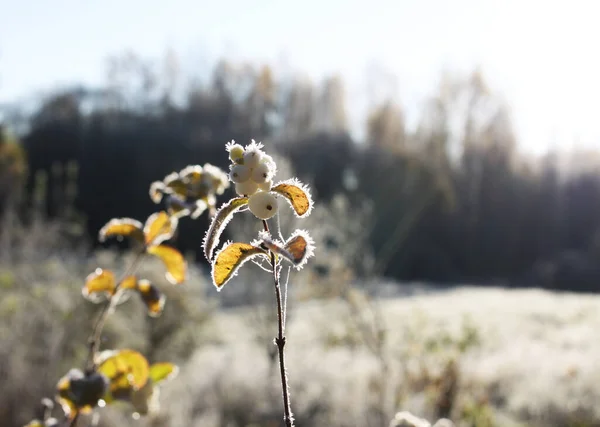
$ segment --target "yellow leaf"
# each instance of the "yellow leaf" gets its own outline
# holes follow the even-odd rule
[[[149,375],[154,383],[159,383],[165,380],[169,380],[173,378],[178,374],[179,370],[178,366],[172,363],[166,362],[160,362],[151,365]]]
[[[137,289],[140,295],[148,310],[148,314],[152,317],[158,317],[162,312],[164,307],[165,301],[165,297],[156,286],[151,283],[147,280],[140,280],[137,284]]]
[[[112,271],[99,268],[97,268],[94,272],[89,274],[85,280],[85,284],[82,290],[82,293],[85,298],[93,302],[97,303],[113,295],[116,287],[115,275]]]
[[[145,241],[141,222],[130,218],[116,218],[111,220],[100,229],[99,234],[99,241],[104,242],[109,237],[116,237],[121,239],[124,237],[131,237],[141,242]]]
[[[219,238],[227,224],[232,218],[234,213],[244,206],[248,204],[248,197],[238,197],[230,200],[229,202],[225,203],[213,217],[211,224],[204,238],[203,245],[205,257],[210,261],[211,261],[214,249],[219,242]]]
[[[225,283],[231,279],[245,262],[257,256],[267,256],[267,253],[262,249],[247,243],[231,243],[218,252],[212,265],[212,276],[214,285],[220,290]]]
[[[169,193],[177,195],[185,199],[187,196],[187,187],[177,172],[173,172],[164,178],[163,182],[166,188]]]
[[[185,279],[187,267],[187,264],[182,255],[177,249],[166,245],[159,245],[157,246],[151,246],[147,248],[147,252],[160,258],[164,264],[167,270],[166,277],[168,281],[174,284],[181,284]]]
[[[61,407],[66,417],[70,420],[74,419],[75,415],[77,414],[78,410],[74,403],[69,399],[61,396],[59,395],[56,400],[57,400]]]
[[[183,182],[191,184],[195,184],[201,180],[203,175],[203,169],[201,165],[189,165],[181,170],[179,173],[179,176]]]
[[[160,211],[151,215],[147,220],[144,226],[145,241],[146,245],[157,245],[170,238],[174,235],[177,225],[177,219],[168,215],[168,213],[164,211]]]
[[[24,427],[44,427],[44,422],[43,424],[40,420],[34,419],[25,425]]]
[[[131,290],[132,289],[136,289],[137,285],[137,280],[136,276],[131,275],[126,277],[120,282],[119,289],[127,289]]]
[[[156,181],[150,184],[149,193],[151,200],[155,203],[160,203],[161,200],[165,191],[165,186],[163,182],[161,181]]]
[[[97,371],[109,379],[110,383],[110,390],[113,397],[119,399],[119,398],[128,397],[131,391],[139,389],[145,385],[149,377],[149,364],[145,357],[140,353],[136,351],[127,349],[110,352],[106,352],[102,354],[102,360],[98,367]]]
[[[277,184],[270,190],[282,195],[286,198],[298,216],[302,218],[308,216],[312,210],[313,204],[310,194],[307,187],[299,181],[295,179],[291,179]]]

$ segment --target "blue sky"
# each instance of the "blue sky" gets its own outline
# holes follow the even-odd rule
[[[131,49],[145,56],[161,57],[170,46],[177,52],[190,72],[223,55],[234,58],[253,59],[305,72],[315,79],[339,71],[346,79],[352,117],[358,124],[367,102],[367,78],[369,67],[376,63],[396,78],[399,98],[409,111],[415,111],[423,97],[432,92],[443,68],[466,71],[480,65],[491,86],[509,101],[519,137],[526,151],[542,151],[552,142],[566,149],[574,144],[600,148],[600,126],[597,122],[600,94],[600,61],[598,57],[600,2],[585,0],[304,0],[300,2],[268,0],[205,1],[201,0],[31,0],[27,2],[0,0],[0,102],[10,101],[37,91],[72,82],[102,83],[105,73],[105,60],[108,55]]]

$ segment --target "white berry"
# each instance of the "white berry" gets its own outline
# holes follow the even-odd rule
[[[229,147],[229,157],[233,162],[238,163],[243,159],[244,153],[244,149],[240,144],[236,144]]]
[[[272,180],[268,180],[258,185],[260,190],[265,191],[270,191],[272,187],[273,183],[273,181]]]
[[[248,166],[249,168],[253,168],[257,166],[260,162],[262,158],[263,153],[258,149],[254,147],[251,147],[247,150],[246,150],[243,156],[244,165]]]
[[[255,183],[261,184],[269,180],[271,173],[269,165],[265,163],[261,163],[255,167],[252,171],[251,178]]]
[[[257,218],[264,220],[268,219],[272,217],[276,214],[278,210],[278,206],[277,197],[271,193],[262,191],[251,196],[248,203],[249,209]]]
[[[246,181],[250,179],[252,172],[248,166],[244,165],[234,165],[231,169],[229,174],[229,178],[232,182],[237,183],[241,183]]]
[[[242,196],[247,195],[245,196],[250,196],[254,194],[258,191],[258,184],[251,180],[248,180],[243,182],[237,183],[235,185],[235,190],[238,195]]]

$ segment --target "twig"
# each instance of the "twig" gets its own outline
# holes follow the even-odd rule
[[[291,409],[287,375],[285,365],[285,358],[284,351],[286,340],[284,334],[284,314],[279,277],[277,270],[277,265],[275,255],[271,250],[270,254],[277,304],[278,326],[278,336],[274,339],[278,349],[279,362],[282,388],[284,411],[284,420],[286,427],[294,427]],[[268,224],[266,220],[263,220],[263,224],[265,232],[269,232]]]
[[[133,273],[140,263],[146,250],[146,246],[144,246],[137,254],[134,260],[116,283],[114,292],[102,309],[90,336],[89,343],[89,349],[88,358],[86,364],[86,372],[90,373],[95,371],[96,367],[96,363],[95,359],[100,347],[101,335],[109,315],[114,309],[120,298],[119,288],[124,279]]]
[[[77,411],[74,416],[70,421],[68,425],[70,427],[75,427],[79,418],[79,411]]]

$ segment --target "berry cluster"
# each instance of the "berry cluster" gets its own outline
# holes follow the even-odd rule
[[[227,144],[226,148],[229,153],[229,157],[232,162],[230,166],[229,178],[235,185],[235,190],[238,195],[248,197],[248,208],[257,218],[265,220],[274,216],[278,210],[278,203],[276,195],[270,191],[273,185],[273,178],[276,172],[276,165],[272,157],[262,151],[263,145],[252,140],[250,144],[244,147],[232,141]]]

